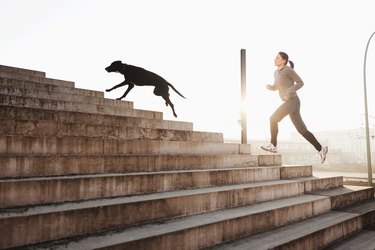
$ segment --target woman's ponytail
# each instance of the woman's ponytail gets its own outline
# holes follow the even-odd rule
[[[293,70],[294,68],[294,64],[290,59],[289,61],[290,66]]]

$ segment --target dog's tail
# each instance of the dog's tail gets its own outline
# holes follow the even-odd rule
[[[179,93],[177,89],[175,89],[173,85],[168,82],[168,85],[178,94],[182,97],[186,99],[186,97],[185,97],[180,93]]]

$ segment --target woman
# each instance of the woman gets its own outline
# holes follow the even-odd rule
[[[271,142],[267,145],[261,147],[262,149],[270,152],[277,153],[277,146],[278,124],[284,117],[288,115],[299,133],[308,141],[313,145],[318,152],[321,159],[321,163],[325,162],[328,151],[328,146],[322,147],[313,134],[308,130],[303,121],[300,114],[300,100],[296,93],[304,84],[301,79],[294,70],[294,63],[290,61],[288,55],[283,52],[279,52],[276,57],[274,62],[277,69],[274,74],[274,85],[266,85],[267,89],[275,91],[278,90],[280,98],[283,102],[272,115],[270,118]],[[291,67],[287,66],[288,61]]]

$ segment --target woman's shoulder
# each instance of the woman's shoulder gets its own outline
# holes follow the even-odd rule
[[[294,71],[294,69],[289,66],[286,66],[284,67],[286,71]]]
[[[274,75],[287,75],[291,73],[295,74],[293,73],[295,73],[294,69],[289,66],[285,66],[281,69],[276,69],[274,73]]]
[[[284,69],[285,74],[289,75],[290,74],[294,74],[292,75],[297,74],[295,70],[289,66],[285,66],[285,71]]]
[[[278,70],[278,72],[282,72],[285,71],[283,72],[290,71],[294,71],[294,69],[289,66],[284,66],[284,67],[280,69],[276,69],[276,73]]]

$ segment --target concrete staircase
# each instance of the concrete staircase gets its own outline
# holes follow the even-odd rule
[[[282,166],[280,155],[253,155],[249,145],[223,143],[223,134],[193,131],[193,123],[163,120],[163,113],[134,109],[131,102],[105,99],[102,92],[74,88],[73,82],[45,78],[45,72],[0,66],[0,248],[39,249],[199,249],[207,248],[220,249],[319,249],[343,242],[349,242],[372,232],[369,228],[375,224],[374,188],[350,186],[344,186],[342,177],[317,178],[312,175],[312,166]]]

